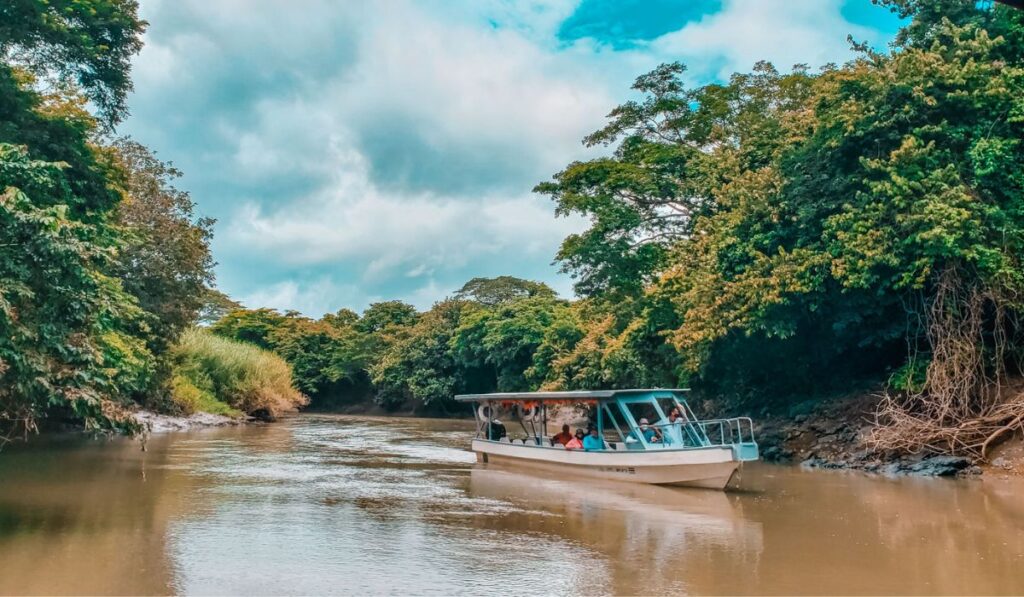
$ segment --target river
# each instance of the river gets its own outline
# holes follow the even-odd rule
[[[998,480],[889,479],[850,472],[806,471],[791,467],[756,465],[744,468],[739,491],[729,493],[563,479],[481,467],[466,450],[473,424],[462,421],[303,415],[275,424],[162,435],[150,438],[145,452],[132,440],[93,441],[44,437],[0,451],[0,594],[519,594],[892,594],[1024,594],[1024,484]]]

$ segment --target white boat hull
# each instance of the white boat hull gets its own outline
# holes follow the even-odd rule
[[[731,448],[726,446],[682,449],[582,451],[475,439],[471,445],[480,462],[536,469],[611,480],[655,484],[724,489],[740,465]]]

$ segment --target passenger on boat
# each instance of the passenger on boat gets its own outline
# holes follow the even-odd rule
[[[661,433],[654,427],[650,426],[648,419],[642,417],[639,422],[640,430],[645,440],[649,443],[660,443],[662,439]]]
[[[673,407],[669,414],[669,420],[664,429],[663,441],[667,444],[680,445],[684,444],[682,429],[684,419],[678,407]]]
[[[564,445],[568,444],[573,438],[573,436],[570,432],[570,428],[568,424],[563,424],[561,432],[552,437],[551,441],[553,446],[556,442]]]
[[[585,436],[584,432],[581,428],[577,428],[575,435],[570,441],[565,444],[566,449],[583,449],[583,440]]]
[[[600,437],[596,428],[591,428],[582,443],[584,450],[588,451],[604,449],[604,443]]]
[[[495,419],[490,423],[488,431],[488,439],[496,441],[500,440],[502,438],[507,436],[507,431],[504,425],[499,420]]]

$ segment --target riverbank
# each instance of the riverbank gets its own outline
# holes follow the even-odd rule
[[[133,418],[145,428],[150,433],[162,433],[174,431],[188,431],[205,428],[233,426],[249,423],[257,419],[250,417],[231,417],[223,415],[200,412],[185,416],[177,416],[157,413],[151,411],[141,410],[133,413]]]
[[[1024,440],[1018,435],[995,447],[986,463],[976,464],[966,457],[933,454],[899,455],[872,450],[866,442],[874,424],[874,416],[879,400],[878,392],[866,392],[820,402],[796,405],[786,413],[765,416],[754,422],[764,461],[799,465],[805,468],[836,469],[852,469],[885,475],[966,476],[985,474],[1008,476],[1024,475]]]

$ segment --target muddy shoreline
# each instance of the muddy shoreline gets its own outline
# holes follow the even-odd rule
[[[923,453],[908,455],[880,453],[869,448],[865,442],[872,429],[878,399],[876,394],[865,393],[794,408],[797,412],[765,416],[754,422],[762,457],[765,461],[798,465],[806,468],[849,469],[890,476],[908,475],[923,476],[973,476],[977,475],[1016,476],[1024,474],[1024,443],[1018,435],[995,447],[986,463],[976,463],[966,457]]]

